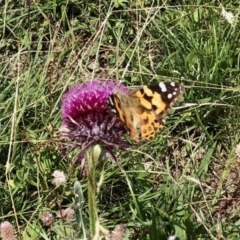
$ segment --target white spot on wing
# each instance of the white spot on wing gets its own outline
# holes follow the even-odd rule
[[[167,95],[168,99],[170,99],[174,96],[170,93]]]
[[[164,82],[160,82],[159,84],[159,88],[160,87],[162,92],[166,92],[167,90],[166,86]]]
[[[176,83],[175,85],[175,82],[171,82],[170,85],[173,87],[175,87]]]
[[[176,95],[176,92],[174,92],[171,94]]]

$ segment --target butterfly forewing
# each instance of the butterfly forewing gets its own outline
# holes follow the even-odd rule
[[[161,82],[158,84],[153,84],[146,86],[144,86],[130,94],[132,95],[136,95],[136,96],[140,101],[140,102],[145,108],[150,109],[156,109],[160,110],[157,112],[160,112],[168,108],[174,103],[182,96],[184,89],[183,85],[178,83],[172,82]]]

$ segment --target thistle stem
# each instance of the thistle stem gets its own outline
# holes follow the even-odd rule
[[[95,172],[97,163],[99,160],[101,153],[101,149],[100,145],[94,145],[90,150],[86,152],[86,156],[88,164],[88,176],[87,180],[88,188],[88,197],[89,213],[90,227],[91,235],[92,237],[97,234],[98,235],[99,233],[95,232],[98,230],[99,232],[99,228],[97,228],[96,223],[100,222],[99,221],[98,217],[98,213],[96,199],[96,185]]]

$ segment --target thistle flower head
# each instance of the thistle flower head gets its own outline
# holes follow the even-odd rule
[[[16,236],[15,236],[13,227],[11,223],[7,221],[5,221],[1,223],[0,226],[0,231],[1,235],[0,233],[2,239],[5,240],[16,240]]]
[[[73,217],[75,212],[74,211],[74,210],[70,208],[66,208],[66,209],[59,210],[56,215],[58,217],[56,218],[61,218],[63,221],[68,222],[71,220],[72,220]]]
[[[65,175],[62,171],[56,170],[55,170],[52,175],[54,177],[53,180],[53,184],[57,186],[61,185],[65,185],[67,181],[67,179]]]
[[[61,135],[74,143],[74,147],[72,148],[80,147],[81,149],[80,153],[75,163],[83,160],[85,151],[92,145],[101,144],[113,158],[116,162],[117,160],[111,148],[123,148],[127,143],[120,138],[126,133],[126,128],[118,118],[109,113],[107,106],[107,98],[116,91],[127,92],[127,89],[123,86],[111,80],[98,79],[100,80],[94,80],[79,84],[69,90],[64,96],[62,102],[62,118],[63,124],[59,131]]]
[[[41,217],[42,222],[45,226],[49,226],[53,225],[53,224],[55,220],[54,215],[49,212],[44,212]]]
[[[127,229],[125,224],[119,224],[117,225],[116,225],[114,229],[111,233],[111,235],[110,240],[120,240],[124,239],[125,235],[126,235],[126,231]]]

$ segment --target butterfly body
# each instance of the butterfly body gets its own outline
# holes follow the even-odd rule
[[[110,111],[117,115],[121,121],[125,124],[130,133],[131,137],[138,142],[141,140],[146,140],[150,139],[154,137],[156,132],[157,131],[162,129],[164,124],[164,119],[171,108],[172,104],[176,102],[183,94],[184,88],[182,84],[171,82],[159,82],[161,83],[144,86],[127,94],[117,92],[109,96],[108,100],[107,100]]]

